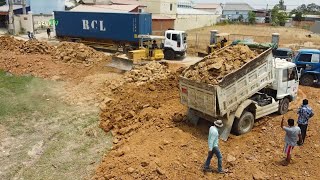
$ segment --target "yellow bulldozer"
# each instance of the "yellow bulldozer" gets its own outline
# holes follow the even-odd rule
[[[215,51],[227,46],[231,44],[229,37],[231,35],[228,33],[218,33],[218,31],[216,30],[212,30],[211,33],[210,43],[207,47],[207,51],[206,52],[200,51],[198,52],[198,56],[201,57],[207,56],[209,54]]]
[[[139,41],[139,49],[135,50],[128,51],[128,53],[126,54],[120,55],[116,55],[112,57],[112,62],[107,66],[115,67],[122,70],[131,70],[134,65],[139,64],[144,64],[149,62],[147,61],[158,61],[163,59],[164,57],[163,47],[163,43],[162,43],[165,38],[164,36],[144,35],[138,35]]]

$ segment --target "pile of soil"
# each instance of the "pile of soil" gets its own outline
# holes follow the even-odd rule
[[[87,46],[81,43],[65,42],[59,44],[56,51],[53,55],[53,59],[58,61],[62,61],[69,64],[80,63],[84,64],[88,66],[92,65],[98,62],[110,60],[110,57],[101,52],[99,52],[90,47]]]
[[[255,58],[259,53],[251,50],[248,46],[242,45],[236,45],[227,48],[223,51],[217,53],[213,53],[200,62],[194,66],[191,67],[182,73],[184,77],[194,81],[207,83],[212,84],[216,84],[226,75],[238,69],[248,62]]]
[[[0,36],[0,50],[3,50],[14,51],[18,50],[19,46],[25,41],[15,39],[14,37],[10,36]]]
[[[131,82],[137,83],[138,84],[142,84],[148,82],[153,82],[157,80],[164,79],[166,79],[170,74],[170,72],[167,65],[164,65],[157,62],[151,62],[147,64],[142,66],[135,66],[135,68],[133,70],[129,71],[125,74],[125,81],[130,83]]]
[[[21,42],[21,44],[19,46],[19,50],[21,53],[25,53],[30,54],[28,53],[35,54],[47,54],[49,55],[55,51],[55,48],[47,43],[45,42],[41,42],[37,40],[28,40],[30,41]]]

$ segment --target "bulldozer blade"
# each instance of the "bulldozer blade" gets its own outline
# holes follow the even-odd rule
[[[129,71],[133,68],[133,61],[129,59],[113,56],[112,58],[112,62],[108,64],[107,65],[107,66],[115,68],[122,70]]]

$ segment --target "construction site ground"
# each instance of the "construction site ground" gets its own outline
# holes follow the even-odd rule
[[[222,179],[318,179],[320,173],[317,168],[320,163],[319,106],[319,88],[300,86],[298,98],[290,105],[290,110],[284,117],[297,119],[296,110],[304,98],[308,98],[315,115],[310,122],[306,140],[304,146],[295,148],[293,152],[293,162],[288,166],[282,166],[284,138],[284,132],[280,127],[281,116],[274,114],[258,120],[250,133],[240,136],[231,135],[227,142],[220,141],[220,146],[223,157],[223,167],[229,171],[225,174],[203,173],[201,169],[207,155],[207,140],[209,123],[203,119],[197,127],[187,122],[186,113],[188,109],[179,103],[178,76],[182,71],[181,67],[189,65],[170,61],[167,66],[161,66],[156,63],[126,73],[104,66],[109,62],[110,57],[91,63],[90,57],[83,57],[83,62],[75,61],[71,52],[66,59],[53,57],[56,53],[26,53],[14,50],[0,50],[0,162],[0,179]],[[217,160],[213,158],[211,166],[216,168]],[[30,50],[29,46],[24,46],[26,52]],[[83,52],[90,52],[85,47]],[[79,47],[75,45],[68,48]]]

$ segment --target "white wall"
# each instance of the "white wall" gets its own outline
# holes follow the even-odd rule
[[[49,20],[52,19],[53,19],[53,15],[33,15],[33,19],[34,29],[40,31],[46,31],[46,29],[50,26],[49,24]]]
[[[175,23],[175,29],[180,30],[187,30],[194,29],[202,27],[209,26],[216,24],[218,19],[221,16],[217,15],[190,15],[187,14],[183,15],[178,15],[174,18],[176,18]],[[190,23],[191,22],[193,23]]]
[[[20,15],[20,24],[22,29],[23,27],[26,31],[26,32],[28,31],[33,32],[33,25],[32,18],[32,14],[29,14],[25,15]]]

